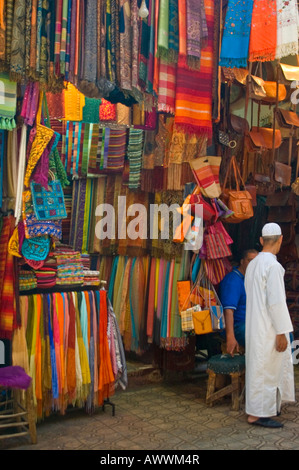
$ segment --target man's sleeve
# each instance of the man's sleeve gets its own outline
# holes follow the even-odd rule
[[[235,283],[233,277],[231,276],[226,276],[222,281],[220,285],[219,293],[219,297],[222,305],[224,309],[230,309],[235,310],[237,309],[240,295],[239,288],[239,283]]]
[[[286,301],[286,297],[283,273],[281,266],[278,263],[271,266],[268,273],[267,280],[266,290],[268,311],[274,328],[277,334],[282,334],[292,332],[293,328],[288,309]]]

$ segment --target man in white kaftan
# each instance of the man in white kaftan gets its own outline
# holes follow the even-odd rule
[[[253,261],[248,266],[245,277],[246,300],[246,328],[245,333],[246,343],[246,411],[249,423],[269,427],[282,427],[282,423],[270,418],[279,414],[282,401],[291,402],[295,401],[294,375],[289,333],[294,330],[292,324],[286,302],[286,297],[284,281],[284,269],[277,260],[276,255],[279,252],[282,240],[281,229],[277,224],[267,224],[263,227],[261,242],[263,249]]]

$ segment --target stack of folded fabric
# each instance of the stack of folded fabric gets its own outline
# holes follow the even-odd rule
[[[41,289],[45,289],[50,288],[56,285],[57,268],[56,264],[56,260],[51,261],[47,262],[42,267],[34,271],[37,279],[37,288]]]
[[[56,285],[79,285],[83,284],[84,280],[83,265],[81,261],[81,256],[80,252],[71,250],[70,248],[59,247],[54,254],[57,261],[57,274]]]
[[[84,285],[89,286],[98,286],[100,283],[100,275],[99,271],[88,270],[84,269]]]
[[[90,265],[91,263],[90,259],[90,255],[88,254],[81,254],[81,262],[85,270],[90,270]]]
[[[37,286],[37,279],[33,271],[29,270],[21,269],[19,273],[19,290],[21,291],[25,291],[35,289]]]

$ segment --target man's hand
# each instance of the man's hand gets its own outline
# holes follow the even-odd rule
[[[279,334],[281,335],[276,335],[276,350],[279,352],[284,352],[287,348],[288,342],[285,334]]]
[[[228,336],[227,339],[226,347],[227,349],[227,353],[231,355],[233,358],[235,352],[239,353],[239,345],[234,336]]]

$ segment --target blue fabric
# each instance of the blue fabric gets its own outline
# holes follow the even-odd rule
[[[226,15],[220,55],[220,66],[227,67],[238,67],[247,68],[247,64],[252,15],[253,5],[253,0],[239,1],[241,0],[229,0]]]
[[[198,275],[201,264],[201,259],[198,255],[194,263],[192,270],[192,281],[194,284],[196,280]]]
[[[108,297],[112,304],[113,300],[113,295],[115,278],[117,270],[118,260],[119,260],[119,256],[118,255],[114,258],[113,263],[112,270],[110,278],[108,293]]]
[[[170,262],[167,262],[166,273],[166,275],[164,285],[164,289],[163,304],[162,308],[161,329],[161,338],[166,338],[167,336],[167,330],[168,310],[168,302],[171,302],[171,299],[168,298],[169,279],[170,273]]]
[[[227,274],[221,282],[219,286],[219,297],[222,305],[224,309],[230,309],[234,310],[234,324],[245,323],[246,307],[246,294],[244,282],[244,277],[242,273],[235,267],[231,272]]]

